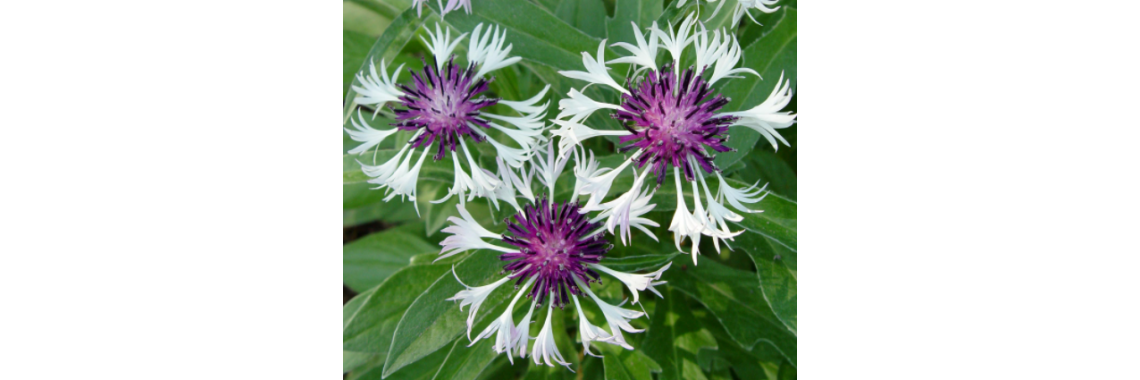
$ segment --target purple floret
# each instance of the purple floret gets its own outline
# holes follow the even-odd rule
[[[400,98],[402,109],[393,109],[398,122],[393,125],[403,130],[415,131],[423,128],[425,132],[415,139],[408,142],[415,148],[430,146],[437,139],[440,143],[434,160],[441,160],[448,150],[454,152],[461,138],[468,137],[479,143],[486,139],[472,130],[470,125],[477,125],[484,128],[490,128],[486,120],[480,118],[480,109],[496,104],[499,99],[473,98],[477,94],[488,89],[488,81],[480,79],[472,84],[474,73],[474,64],[462,69],[454,65],[453,58],[445,66],[442,74],[434,64],[425,64],[422,76],[411,70],[411,75],[415,82],[414,88],[403,85],[398,85],[406,94]]]
[[[537,297],[537,306],[541,306],[547,295],[553,293],[552,301],[554,306],[561,307],[569,301],[568,293],[576,295],[582,294],[574,279],[578,279],[587,285],[596,280],[600,281],[599,274],[585,265],[598,263],[613,246],[600,233],[586,238],[585,236],[601,227],[596,223],[590,223],[587,214],[579,214],[579,205],[575,203],[555,203],[550,207],[547,200],[543,199],[508,220],[507,232],[503,236],[503,241],[518,248],[519,252],[506,253],[500,256],[501,261],[511,261],[504,268],[504,272],[511,272],[510,276],[517,279],[516,286],[537,275],[534,286],[527,297]]]
[[[681,75],[679,90],[675,95],[674,89],[678,87],[677,78],[666,64],[660,72],[652,72],[636,86],[629,86],[631,94],[623,94],[622,108],[611,115],[621,121],[632,122],[632,126],[622,123],[633,134],[619,138],[621,142],[631,144],[621,147],[621,151],[644,149],[644,153],[637,159],[638,168],[650,163],[659,185],[663,182],[666,169],[671,165],[683,169],[686,180],[693,181],[695,174],[687,164],[689,156],[708,173],[718,170],[712,161],[715,156],[705,151],[704,146],[721,153],[732,150],[722,144],[728,140],[728,126],[738,118],[728,116],[714,117],[719,109],[730,101],[718,94],[714,96],[708,83],[691,69],[686,69]]]

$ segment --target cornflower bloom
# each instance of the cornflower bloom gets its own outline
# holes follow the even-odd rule
[[[377,185],[376,189],[387,189],[386,202],[397,196],[415,203],[418,174],[429,152],[434,152],[433,159],[439,161],[450,153],[454,168],[454,181],[446,196],[433,202],[438,203],[457,195],[462,203],[479,196],[496,200],[496,195],[502,193],[505,179],[480,166],[471,153],[468,144],[487,142],[493,146],[500,162],[518,168],[533,155],[533,146],[543,139],[545,109],[547,104],[538,105],[549,86],[530,99],[523,101],[507,101],[481,96],[493,79],[488,73],[518,62],[520,57],[507,57],[513,45],[504,46],[506,31],[488,27],[483,33],[483,24],[479,24],[472,32],[467,51],[468,66],[456,65],[452,52],[467,34],[462,34],[452,41],[450,29],[444,32],[437,23],[435,33],[427,31],[430,40],[423,40],[431,52],[431,63],[426,63],[420,73],[409,70],[413,85],[397,84],[403,64],[390,75],[385,62],[381,60],[379,73],[374,62],[370,64],[368,72],[357,73],[359,84],[352,87],[357,93],[355,100],[358,105],[374,107],[373,118],[387,104],[396,121],[393,129],[379,130],[369,127],[359,109],[351,128],[344,128],[352,139],[361,143],[348,153],[365,154],[398,130],[413,131],[413,136],[392,158],[380,165],[375,165],[375,151],[372,165],[361,164],[363,172],[372,178],[368,182]],[[496,104],[506,105],[522,116],[507,116],[490,113],[486,108]],[[495,140],[488,132],[493,128],[517,143],[517,148]],[[469,170],[460,165],[463,159],[467,162]]]
[[[494,339],[493,351],[506,354],[512,363],[515,356],[526,358],[531,337],[531,320],[535,310],[546,306],[547,312],[544,322],[529,353],[535,364],[553,366],[557,364],[569,368],[569,364],[555,346],[551,321],[554,307],[563,308],[572,302],[578,314],[580,339],[586,354],[601,357],[590,351],[591,343],[602,342],[633,350],[621,332],[635,333],[642,332],[628,322],[641,316],[643,312],[623,308],[625,301],[615,305],[604,301],[589,288],[592,283],[600,282],[603,273],[620,281],[631,291],[633,304],[639,303],[639,292],[647,290],[661,297],[654,287],[666,283],[658,280],[671,263],[647,274],[625,273],[607,267],[604,263],[608,251],[613,247],[604,236],[605,227],[581,212],[581,206],[576,201],[558,202],[541,196],[505,220],[504,232],[493,232],[483,227],[461,204],[457,205],[461,217],[449,217],[450,225],[442,231],[451,234],[442,241],[441,259],[469,250],[480,249],[498,251],[504,264],[504,277],[488,285],[473,287],[466,285],[456,274],[456,278],[465,288],[449,300],[460,301],[460,309],[468,305],[467,334],[472,346],[480,339]],[[474,321],[482,304],[495,289],[511,281],[515,283],[515,294],[505,311],[472,339],[471,334]],[[552,145],[548,145],[545,156],[540,154],[531,164],[531,170],[519,170],[518,176],[529,178],[537,175],[550,191],[569,159],[557,156]],[[579,296],[587,298],[597,305],[609,326],[608,331],[590,322],[583,310]],[[524,317],[516,325],[512,314],[524,295],[531,301]]]
[[[744,231],[731,231],[726,222],[739,222],[744,218],[726,208],[725,203],[742,212],[761,212],[747,208],[744,204],[756,203],[765,196],[764,187],[733,188],[726,181],[714,163],[715,154],[733,150],[723,144],[729,139],[729,126],[745,126],[761,134],[777,149],[777,141],[789,144],[777,131],[795,124],[796,114],[781,111],[791,100],[790,80],[779,79],[777,86],[764,102],[748,110],[733,112],[720,112],[730,100],[716,93],[714,84],[726,78],[738,78],[743,74],[759,75],[755,70],[736,66],[742,54],[740,46],[733,35],[725,31],[708,31],[690,14],[675,33],[672,26],[665,32],[653,24],[647,37],[633,24],[637,45],[618,43],[611,45],[629,51],[632,55],[605,62],[603,41],[595,58],[583,52],[583,62],[587,71],[562,71],[564,76],[614,88],[621,92],[622,104],[610,104],[593,100],[572,88],[568,98],[559,101],[558,129],[550,132],[559,137],[560,151],[564,154],[584,140],[596,136],[619,136],[622,152],[635,151],[616,169],[596,169],[597,164],[587,163],[582,166],[595,169],[581,174],[584,185],[575,191],[590,197],[582,212],[606,208],[602,202],[618,173],[636,162],[634,186],[614,201],[634,198],[642,192],[641,184],[647,174],[653,173],[660,188],[671,167],[677,192],[677,207],[670,226],[678,250],[682,250],[681,241],[688,236],[692,244],[692,258],[696,265],[701,235],[710,236],[718,253],[722,241],[726,243]],[[624,130],[596,130],[582,124],[594,111],[610,108],[611,116],[623,124]],[[608,223],[620,225],[625,232],[639,213],[637,205],[628,203],[627,207],[607,210]],[[624,87],[608,75],[606,63],[629,63],[639,67]],[[695,66],[681,69],[682,53],[691,44],[695,53]],[[670,53],[672,60],[659,67],[655,60],[659,46]],[[693,211],[688,210],[681,176],[691,187]],[[721,181],[715,196],[706,181],[706,174],[715,176]]]

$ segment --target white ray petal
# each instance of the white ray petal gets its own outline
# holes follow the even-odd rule
[[[478,287],[469,287],[460,280],[455,272],[453,268],[452,272],[458,282],[466,288],[447,300],[457,300],[461,301],[459,308],[461,312],[464,306],[471,305],[468,317],[466,321],[467,325],[467,337],[471,341],[471,331],[475,318],[482,303],[486,300],[487,296],[498,287],[510,280],[510,277],[505,277],[491,284]]]
[[[490,26],[480,39],[480,31],[483,25],[481,22],[476,26],[469,40],[469,47],[467,55],[468,61],[477,63],[481,66],[473,78],[480,78],[484,75],[492,71],[508,66],[517,62],[522,59],[519,57],[508,57],[513,45],[508,45],[504,48],[505,39],[507,31],[503,28],[500,34],[500,27],[495,24],[493,32]]]
[[[447,30],[441,30],[440,23],[436,23],[436,32],[433,34],[430,29],[424,29],[430,38],[430,42],[421,36],[421,40],[427,45],[435,61],[438,70],[442,71],[445,64],[450,58],[451,54],[456,47],[467,34],[467,33],[460,34],[453,42],[451,38],[450,28],[442,28]]]
[[[724,53],[715,59],[715,65],[713,73],[709,80],[708,84],[711,85],[722,78],[740,78],[735,74],[744,73],[750,73],[758,77],[761,77],[755,70],[746,67],[734,68],[740,60],[742,54],[742,50],[736,38],[730,34],[726,32],[726,39],[722,45]]]
[[[645,274],[641,274],[627,273],[614,270],[599,264],[589,264],[589,266],[612,276],[626,285],[633,295],[633,299],[632,304],[637,304],[639,301],[639,292],[647,290],[651,291],[660,298],[661,294],[652,287],[661,283],[655,282],[660,279],[662,273],[668,269],[672,263],[670,262],[655,271]]]
[[[526,358],[528,351],[527,349],[530,338],[529,334],[531,321],[533,313],[536,308],[537,297],[535,297],[530,305],[528,312],[520,321],[515,330],[518,334],[516,340],[517,353],[520,358]]]
[[[356,78],[360,85],[353,85],[352,88],[357,94],[353,101],[360,105],[368,105],[374,107],[374,116],[382,108],[385,103],[399,101],[399,97],[406,95],[395,84],[404,65],[402,64],[394,71],[392,75],[388,76],[385,60],[380,60],[381,66],[379,74],[376,69],[375,62],[370,62],[368,76],[362,72],[356,74]]]
[[[797,115],[789,111],[780,112],[791,100],[793,93],[790,87],[790,80],[784,81],[782,72],[780,78],[774,90],[765,101],[749,110],[725,113],[720,115],[735,116],[739,118],[731,125],[739,125],[748,127],[762,134],[772,145],[774,149],[778,149],[775,139],[780,140],[786,147],[791,145],[775,130],[789,127],[795,123]]]
[[[609,68],[605,64],[604,56],[605,42],[607,40],[602,40],[598,48],[597,58],[592,57],[586,52],[582,52],[583,62],[586,72],[578,71],[558,71],[562,75],[571,78],[584,80],[588,82],[607,85],[629,95],[629,91],[624,88],[615,81],[608,73]]]
[[[544,104],[541,106],[536,105],[545,95],[550,88],[549,83],[538,94],[531,98],[523,101],[509,101],[501,100],[497,103],[508,106],[522,114],[536,114],[544,111],[549,103]]]
[[[549,131],[552,135],[560,137],[559,144],[559,155],[569,155],[570,150],[574,147],[580,145],[582,141],[593,137],[602,136],[623,136],[631,134],[626,130],[597,130],[580,123],[564,120],[551,119],[550,121],[560,126],[560,128]]]
[[[754,22],[758,24],[760,23],[746,11],[751,8],[759,10],[765,13],[772,13],[778,10],[781,7],[769,8],[767,6],[775,5],[779,0],[739,0],[739,1],[734,11],[733,20],[733,25],[739,25],[741,18],[746,14]]]
[[[534,282],[536,277],[533,277],[527,281],[521,289],[517,290],[516,294],[504,312],[497,318],[472,340],[468,347],[472,346],[481,339],[489,338],[493,334],[496,336],[494,345],[492,347],[495,353],[506,353],[509,360],[513,365],[514,349],[515,345],[519,342],[519,337],[520,333],[514,324],[512,314],[516,304],[522,296]]]
[[[648,204],[652,197],[652,192],[647,188],[642,190],[643,183],[651,168],[647,166],[640,175],[635,174],[635,180],[629,191],[605,204],[596,204],[595,200],[601,197],[591,197],[590,202],[579,211],[583,213],[596,210],[603,211],[590,221],[594,223],[605,219],[603,226],[610,234],[614,234],[614,228],[620,226],[618,234],[623,245],[628,245],[627,241],[631,240],[631,225],[645,231],[644,225],[659,227],[657,223],[645,218],[640,217],[653,209],[656,204]],[[656,240],[652,233],[648,234]]]
[[[532,353],[532,359],[536,365],[547,365],[552,367],[556,364],[564,366],[573,373],[574,371],[569,367],[570,363],[565,361],[556,346],[551,325],[552,310],[553,302],[548,305],[548,311],[545,322],[537,337]]]
[[[580,123],[598,109],[605,108],[620,110],[620,106],[603,102],[596,101],[583,94],[576,89],[572,88],[567,95],[570,96],[559,101],[559,108],[561,111],[557,117],[560,119],[570,116],[569,122]]]
[[[718,171],[717,176],[720,181],[720,186],[718,190],[718,198],[723,198],[729,202],[733,207],[740,211],[751,213],[762,212],[762,210],[758,211],[744,207],[743,203],[757,203],[769,194],[765,191],[767,184],[757,189],[758,182],[745,189],[736,189],[730,186]]]
[[[371,127],[365,122],[361,113],[358,108],[358,118],[352,120],[352,126],[356,129],[343,128],[349,135],[351,139],[363,143],[347,152],[350,154],[362,154],[368,150],[376,146],[389,136],[397,132],[397,128],[385,130],[378,130]]]
[[[502,116],[486,112],[482,112],[481,116],[504,121],[524,130],[542,130],[545,126],[543,118],[545,117],[545,113],[526,114],[523,116]]]
[[[634,348],[625,341],[622,331],[633,333],[638,333],[645,330],[635,328],[628,322],[645,314],[638,311],[621,308],[625,301],[623,301],[616,306],[606,303],[596,296],[590,289],[577,279],[575,279],[579,286],[598,306],[601,310],[610,327],[611,339],[605,342],[612,344],[618,345],[629,350]]]
[[[697,21],[694,14],[690,14],[682,23],[675,33],[670,23],[668,33],[658,28],[655,21],[651,27],[651,33],[659,39],[663,47],[669,52],[674,62],[674,72],[678,71],[680,66],[681,55],[685,48],[699,36],[704,34],[705,30],[693,34],[693,28]]]
[[[691,252],[694,263],[696,265],[699,252],[699,242],[702,230],[705,228],[702,207],[698,204],[693,213],[689,213],[684,198],[683,188],[681,185],[681,175],[678,168],[674,167],[674,175],[677,192],[677,206],[672,221],[668,230],[673,232],[676,248],[680,251],[684,251],[680,246],[681,240],[685,237],[691,238],[692,248]]]
[[[461,7],[465,10],[465,13],[470,14],[471,12],[471,0],[449,0],[446,6],[442,6],[442,0],[440,2],[442,10],[441,17],[445,16],[448,13]]]
[[[442,247],[440,255],[435,261],[443,259],[468,250],[483,249],[490,249],[506,253],[515,252],[515,249],[495,245],[485,242],[483,238],[501,239],[502,235],[493,233],[480,225],[465,208],[464,204],[460,203],[456,205],[462,218],[451,216],[447,220],[453,224],[441,230],[448,235],[440,244]]]
[[[634,55],[619,58],[606,62],[609,63],[629,63],[638,65],[655,71],[659,70],[655,62],[657,54],[659,39],[650,33],[648,44],[642,33],[638,28],[635,22],[631,21],[637,46],[622,42],[617,43],[610,45],[613,47],[619,47],[625,49]]]
[[[585,350],[585,354],[597,357],[603,357],[590,352],[590,343],[596,341],[605,341],[612,339],[612,335],[608,334],[605,330],[598,326],[591,324],[586,317],[582,308],[576,296],[572,293],[571,295],[578,313],[579,321],[579,330],[580,338]]]

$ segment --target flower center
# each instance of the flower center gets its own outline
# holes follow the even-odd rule
[[[659,184],[663,182],[666,169],[670,166],[682,167],[688,180],[694,179],[690,161],[711,173],[717,168],[712,161],[715,156],[705,148],[720,152],[732,150],[722,144],[728,139],[728,126],[737,118],[729,116],[716,116],[716,112],[727,103],[727,99],[718,94],[713,96],[711,86],[690,68],[682,72],[680,82],[670,69],[670,65],[665,65],[660,72],[651,72],[638,85],[632,86],[630,94],[623,94],[622,109],[614,112],[612,116],[616,119],[634,124],[625,126],[633,134],[621,137],[621,142],[630,144],[620,148],[625,151],[641,148],[645,152],[637,159],[639,168],[650,162]]]
[[[462,69],[454,65],[453,59],[445,65],[442,73],[432,64],[425,64],[422,76],[414,71],[409,70],[415,82],[414,88],[400,84],[406,95],[400,98],[403,109],[393,109],[398,122],[393,125],[403,130],[423,130],[422,135],[408,142],[416,148],[430,146],[434,141],[439,140],[439,147],[434,159],[438,160],[443,158],[447,151],[454,152],[461,138],[467,137],[477,142],[485,141],[485,137],[472,129],[473,125],[489,128],[486,120],[480,118],[480,109],[496,104],[499,99],[473,99],[476,94],[487,90],[488,82],[482,78],[473,82],[474,65]]]
[[[518,248],[518,252],[507,253],[500,256],[501,260],[510,262],[504,268],[520,284],[532,277],[537,277],[534,285],[527,297],[537,297],[537,305],[541,306],[546,296],[552,294],[552,303],[560,308],[569,301],[568,294],[580,295],[581,291],[575,280],[588,284],[598,279],[600,275],[586,265],[598,263],[612,246],[599,233],[586,238],[586,235],[600,228],[598,224],[589,222],[587,215],[578,213],[579,207],[577,203],[549,203],[545,200],[540,200],[537,205],[529,206],[521,213],[515,215],[512,220],[508,219],[507,233],[503,235],[503,241]]]

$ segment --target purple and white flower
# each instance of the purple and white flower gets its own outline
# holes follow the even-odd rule
[[[591,344],[601,342],[633,349],[622,335],[622,331],[633,333],[641,332],[628,322],[639,317],[644,313],[622,308],[602,301],[590,288],[591,283],[600,282],[603,273],[623,283],[632,295],[633,303],[639,303],[639,293],[646,290],[661,296],[653,287],[664,283],[660,278],[670,263],[648,274],[619,272],[604,264],[607,253],[613,246],[605,236],[606,227],[590,217],[576,201],[556,202],[542,197],[533,200],[514,215],[506,219],[503,233],[496,233],[482,226],[466,209],[464,204],[457,204],[461,216],[448,218],[452,224],[442,231],[449,234],[442,243],[441,259],[468,250],[496,250],[504,264],[504,277],[488,285],[473,287],[462,283],[465,289],[449,299],[459,301],[461,308],[470,305],[467,321],[469,340],[478,310],[491,292],[510,281],[515,282],[515,294],[505,311],[471,341],[494,338],[494,352],[508,354],[512,363],[514,355],[526,359],[530,337],[530,322],[534,310],[546,306],[547,312],[544,322],[529,353],[536,364],[570,366],[557,348],[551,322],[554,307],[562,308],[572,303],[577,310],[579,321],[579,337],[587,353],[596,356],[590,349]],[[510,182],[530,191],[531,177],[538,177],[545,186],[552,189],[570,158],[556,154],[552,144],[548,143],[546,149],[518,170],[504,166]],[[610,326],[609,332],[590,322],[578,297],[584,295],[593,300]],[[532,300],[526,317],[516,326],[512,318],[515,307],[523,295]],[[639,197],[631,201],[620,200],[622,207],[636,209],[635,215],[649,209]],[[586,152],[576,152],[580,164]]]
[[[392,129],[375,129],[368,125],[359,109],[351,128],[345,128],[351,138],[361,144],[348,152],[361,155],[373,149],[373,165],[361,164],[363,172],[372,178],[368,182],[377,185],[376,189],[387,189],[386,202],[397,196],[416,202],[416,185],[421,167],[430,150],[435,161],[450,155],[454,170],[454,183],[444,197],[433,202],[441,202],[458,195],[461,203],[479,197],[495,200],[508,191],[503,186],[511,186],[510,180],[480,166],[468,145],[487,142],[494,148],[497,157],[510,166],[518,168],[534,154],[534,147],[543,140],[545,110],[548,103],[540,104],[549,87],[543,90],[536,96],[524,101],[503,101],[483,96],[493,78],[488,76],[490,72],[517,63],[520,57],[508,57],[513,45],[506,44],[506,31],[480,24],[472,31],[467,52],[468,66],[458,66],[452,53],[467,34],[462,34],[453,39],[450,29],[445,30],[437,23],[434,33],[427,29],[428,39],[421,38],[431,53],[430,60],[420,72],[409,70],[412,84],[398,84],[402,65],[392,73],[387,72],[388,65],[382,59],[379,72],[371,62],[368,72],[357,73],[358,84],[352,87],[357,94],[353,101],[358,105],[373,108],[373,117],[386,109],[395,122]],[[411,140],[386,162],[376,166],[375,157],[381,143],[399,130],[413,132]],[[500,115],[488,112],[487,107],[500,103],[515,111],[518,115]],[[499,131],[514,143],[498,142],[488,133],[492,130]]]
[[[611,104],[589,98],[578,89],[570,89],[569,98],[559,102],[560,113],[550,134],[559,137],[559,154],[568,155],[584,140],[598,136],[618,136],[622,152],[634,152],[616,168],[598,168],[596,164],[579,164],[584,170],[577,173],[576,193],[589,197],[581,211],[604,211],[594,221],[605,219],[605,227],[611,230],[620,226],[620,237],[625,241],[631,227],[649,232],[644,226],[658,226],[641,217],[653,192],[641,190],[646,176],[653,173],[659,188],[671,170],[675,179],[678,206],[669,227],[678,250],[686,237],[691,241],[694,265],[699,253],[699,242],[702,235],[711,238],[717,251],[743,231],[731,231],[727,222],[739,222],[744,218],[726,208],[726,203],[742,213],[759,212],[745,206],[762,200],[764,187],[732,188],[714,163],[715,154],[728,152],[729,126],[742,126],[758,131],[776,150],[780,144],[790,145],[777,131],[794,125],[797,115],[783,110],[792,99],[791,82],[781,76],[776,87],[765,101],[747,110],[732,112],[721,111],[730,100],[717,93],[714,84],[745,75],[760,75],[754,70],[738,66],[743,52],[734,35],[725,30],[709,31],[691,14],[677,28],[659,29],[654,22],[645,37],[634,23],[637,46],[621,42],[613,45],[631,52],[630,56],[615,59],[606,63],[628,63],[638,66],[626,86],[619,86],[621,104]],[[559,72],[568,77],[611,86],[617,82],[607,74],[609,69],[603,65],[604,40],[595,59],[583,51],[583,63],[589,73],[577,71]],[[633,186],[612,201],[604,201],[614,181],[630,164],[635,164]],[[592,115],[605,109],[624,126],[625,130],[598,130],[582,124]],[[693,47],[695,66],[682,68],[682,56],[689,46]],[[671,59],[659,66],[655,60],[658,47],[668,52]],[[721,181],[714,197],[705,176],[715,175]],[[688,208],[687,196],[691,196],[693,209]],[[690,183],[689,195],[681,182]]]

